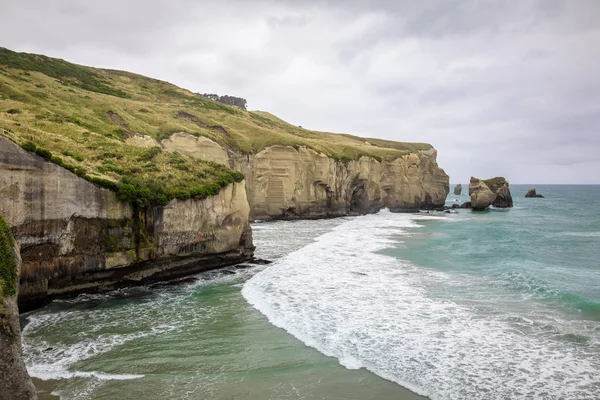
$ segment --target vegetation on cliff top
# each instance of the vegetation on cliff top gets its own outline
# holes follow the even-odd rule
[[[507,181],[506,180],[504,177],[495,177],[493,178],[482,180],[488,187],[489,188],[491,189],[493,185],[497,185],[499,187],[503,186]]]
[[[16,294],[16,286],[18,273],[18,269],[13,248],[14,242],[10,228],[3,218],[4,217],[0,216],[0,300],[5,296],[10,296]]]
[[[420,143],[404,143],[308,130],[291,125],[268,113],[257,111],[251,112],[213,100],[165,82],[127,72],[91,68],[44,56],[14,52],[0,47],[0,129],[0,134],[18,143],[98,184],[126,183],[142,188],[149,182],[159,182],[168,196],[182,198],[188,193],[211,193],[215,187],[232,178],[239,180],[227,167],[160,150],[160,141],[177,132],[186,132],[192,135],[207,137],[224,147],[243,154],[255,153],[271,145],[305,146],[340,160],[354,160],[366,154],[380,160],[391,160],[409,152],[431,149],[431,145]],[[146,134],[154,141],[155,147],[143,148],[128,144],[127,139]]]

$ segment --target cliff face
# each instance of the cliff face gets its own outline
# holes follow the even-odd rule
[[[20,247],[23,261],[19,301],[25,306],[37,300],[63,294],[109,290],[129,284],[170,278],[251,259],[253,249],[251,231],[248,223],[249,209],[244,182],[230,184],[217,195],[201,200],[174,200],[164,207],[139,208],[118,200],[113,192],[96,186],[68,171],[22,149],[13,143],[0,137],[0,214],[4,215]]]
[[[0,215],[0,399],[21,400],[32,400],[37,399],[35,390],[22,359],[21,334],[17,302],[18,280],[21,265],[18,246],[11,235],[9,227]]]
[[[435,149],[406,154],[390,162],[380,162],[371,157],[362,157],[356,161],[338,161],[305,147],[294,148],[290,146],[272,146],[254,155],[241,155],[231,151],[227,152],[216,143],[204,138],[198,139],[184,133],[178,133],[161,142],[166,151],[178,151],[185,148],[185,155],[223,163],[226,155],[230,167],[245,174],[247,185],[247,195],[251,210],[251,217],[257,219],[283,219],[331,217],[375,212],[384,207],[394,211],[415,211],[421,208],[438,208],[443,206],[449,190],[449,179],[443,170],[437,166]]]
[[[443,206],[448,190],[448,176],[437,166],[435,150],[405,155],[391,162],[380,162],[370,157],[362,157],[357,161],[340,162],[302,146],[297,150],[291,147],[273,146],[253,156],[241,156],[234,159],[232,167],[244,173],[248,182],[248,197],[254,219],[278,219],[315,218],[370,213],[386,207],[395,212],[415,211],[421,208],[434,208]]]

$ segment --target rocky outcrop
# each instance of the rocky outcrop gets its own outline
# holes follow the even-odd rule
[[[10,228],[0,215],[0,400],[28,400],[37,399],[35,388],[28,374],[22,358],[21,333],[17,303],[18,284],[21,262],[18,246],[11,235]]]
[[[198,137],[182,132],[172,134],[169,138],[161,140],[161,144],[165,151],[175,152],[192,157],[198,158],[204,160],[220,163],[225,165],[229,165],[229,157],[227,151],[218,144],[210,139],[203,137]]]
[[[437,166],[435,149],[407,154],[392,161],[380,162],[370,157],[362,157],[356,161],[339,161],[305,147],[272,146],[254,155],[232,156],[232,167],[244,173],[248,184],[248,198],[254,219],[275,219],[320,218],[371,213],[386,207],[395,212],[417,211],[421,208],[429,209],[442,208],[449,190],[448,176]]]
[[[475,210],[483,210],[491,205],[497,208],[508,208],[513,206],[513,202],[508,181],[502,177],[498,177],[486,180],[482,180],[471,176],[469,187],[469,194],[471,198],[471,207]]]
[[[483,210],[489,207],[493,202],[496,198],[496,194],[490,190],[490,188],[481,180],[475,177],[471,177],[469,187],[469,194],[471,198],[471,207],[475,210]]]
[[[457,184],[454,188],[454,194],[457,195],[461,195],[462,191],[462,186],[461,184]]]
[[[510,190],[509,183],[505,178],[501,177],[495,177],[484,181],[489,188],[497,195],[496,199],[493,201],[492,205],[496,208],[509,208],[513,207],[513,201]]]
[[[540,194],[537,194],[536,189],[534,188],[530,188],[526,194],[525,197],[528,198],[544,198],[544,196]]]
[[[217,195],[201,200],[172,200],[167,206],[139,208],[118,200],[113,192],[99,187],[58,166],[22,149],[13,143],[0,137],[0,214],[4,215],[20,247],[23,264],[20,286],[19,304],[27,307],[38,301],[61,295],[109,290],[122,286],[172,278],[212,268],[228,265],[250,259],[253,252],[252,238],[249,222],[249,209],[244,182],[229,184]]]

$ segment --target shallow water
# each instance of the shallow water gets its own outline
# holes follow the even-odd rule
[[[259,266],[252,269],[228,270],[236,273],[211,272],[200,274],[195,282],[157,288],[134,288],[102,295],[89,295],[66,301],[56,301],[41,309],[24,315],[24,353],[28,368],[39,388],[46,392],[41,398],[53,393],[63,399],[86,399],[91,398],[114,399],[206,399],[320,399],[324,398],[353,399],[384,398],[417,399],[416,395],[367,371],[350,371],[340,366],[337,360],[323,355],[270,324],[264,316],[248,304],[241,295],[241,287],[247,279],[265,267]],[[317,236],[342,223],[343,219],[317,222],[303,221],[284,223],[255,224],[254,228],[257,256],[274,260],[309,243]]]
[[[58,301],[24,316],[24,357],[33,376],[44,379],[43,387],[65,399],[179,398],[284,399],[356,399],[419,398],[401,386],[435,399],[591,399],[600,398],[600,248],[600,186],[536,186],[546,199],[523,199],[527,186],[512,186],[516,208],[475,213],[465,210],[450,214],[393,214],[384,211],[376,215],[331,220],[259,223],[253,225],[258,257],[279,260],[271,266],[200,274],[195,282],[156,288],[135,288],[104,295],[83,296],[67,301]]]

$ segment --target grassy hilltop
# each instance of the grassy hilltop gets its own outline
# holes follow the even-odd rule
[[[159,142],[177,131],[209,138],[223,146],[242,154],[254,154],[271,145],[305,146],[340,160],[351,160],[367,154],[381,161],[394,159],[402,154],[432,147],[422,143],[406,143],[313,131],[294,126],[266,112],[247,111],[211,100],[166,82],[127,72],[87,67],[40,55],[13,52],[0,46],[0,134],[29,150],[58,163],[89,180],[118,191],[120,186],[123,199],[162,203],[171,198],[201,197],[217,193],[221,187],[244,178],[221,165],[162,151],[160,147],[142,148],[126,144],[126,139],[137,134],[149,135]],[[140,188],[149,188],[150,192],[136,193]]]

